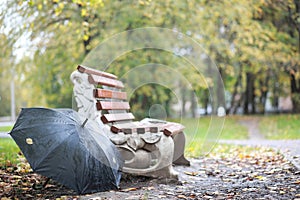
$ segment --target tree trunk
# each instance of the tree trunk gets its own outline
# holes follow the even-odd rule
[[[196,95],[194,91],[191,91],[191,98],[190,96],[191,100],[191,109],[192,117],[195,118],[196,118],[196,110],[197,108]]]
[[[226,113],[229,114],[236,114],[237,110],[237,109],[239,105],[240,99],[242,98],[241,96],[238,100],[237,98],[238,92],[238,88],[242,86],[242,65],[240,68],[239,74],[234,86],[234,90],[232,96],[231,103],[230,101],[230,106],[227,110]]]
[[[219,68],[219,72],[221,77],[218,78],[217,83],[218,84],[217,87],[217,95],[216,95],[218,99],[217,100],[218,104],[217,102],[217,110],[219,107],[223,107],[225,110],[225,96],[224,85],[223,80],[225,80],[224,74],[222,68]]]
[[[291,97],[293,105],[293,112],[295,113],[299,113],[300,111],[300,81],[299,79],[299,83],[297,86],[297,82],[295,74],[295,70],[291,70],[290,73],[290,77],[291,93]]]
[[[244,114],[254,114],[256,113],[255,102],[254,85],[254,79],[255,77],[253,73],[249,72],[247,72],[246,75],[246,87],[244,103]],[[250,109],[252,110],[249,110]]]
[[[269,84],[270,74],[270,70],[268,70],[266,75],[265,79],[260,81],[260,88],[261,92],[260,103],[262,107],[262,111],[260,111],[264,114],[266,110],[267,94],[268,94]]]
[[[181,102],[182,116],[185,117],[186,117],[186,111],[185,107],[186,103],[186,90],[184,86],[182,86],[180,90],[181,90]]]
[[[207,115],[208,113],[209,99],[209,89],[205,89],[204,94],[203,102],[203,106],[205,109],[205,113],[203,114]]]

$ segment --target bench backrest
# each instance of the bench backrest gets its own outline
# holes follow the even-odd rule
[[[96,106],[97,110],[101,112],[101,120],[104,124],[111,123],[116,123],[129,122],[135,118],[133,114],[129,112],[130,108],[129,102],[127,100],[127,96],[126,92],[123,92],[124,85],[121,81],[117,79],[117,76],[109,73],[100,71],[80,65],[77,68],[79,72],[88,74],[88,80],[90,84],[94,84],[95,88],[93,94],[97,101]]]

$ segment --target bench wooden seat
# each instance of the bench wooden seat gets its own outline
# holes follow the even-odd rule
[[[111,126],[111,131],[114,133],[123,132],[126,134],[131,134],[135,132],[139,134],[142,134],[148,132],[153,133],[157,133],[160,131],[159,127],[158,127],[154,125],[149,124],[145,124],[138,122],[131,122],[127,123],[115,124]]]
[[[114,143],[124,152],[125,162],[125,168],[128,172],[145,175],[154,170],[159,171],[158,166],[164,163],[168,163],[171,156],[171,162],[167,165],[168,173],[172,175],[170,168],[172,163],[179,164],[189,165],[189,161],[185,159],[183,154],[185,142],[185,138],[183,132],[184,126],[178,123],[164,121],[153,119],[147,119],[140,121],[132,121],[136,118],[130,111],[130,106],[128,101],[126,92],[122,91],[124,85],[115,75],[79,65],[76,71],[72,73],[71,78],[74,84],[74,93],[76,101],[80,106],[79,111],[87,117],[94,118],[104,125],[108,126],[111,133],[109,136]],[[146,168],[145,160],[133,162],[136,160],[149,156],[146,152],[159,150],[152,155],[152,160]],[[159,163],[154,168],[150,163]],[[131,151],[135,158],[128,156]],[[164,175],[165,171],[156,174]],[[159,159],[159,161],[154,161],[155,159]],[[157,158],[159,154],[161,158]],[[169,148],[173,146],[175,148]],[[128,145],[126,145],[126,140]],[[133,149],[129,147],[134,147]]]

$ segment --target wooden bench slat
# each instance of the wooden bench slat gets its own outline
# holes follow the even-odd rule
[[[120,81],[115,79],[111,79],[106,77],[94,75],[92,74],[90,74],[88,78],[89,82],[92,84],[103,85],[113,87],[120,88],[124,88],[124,84]]]
[[[122,132],[123,132],[126,134],[130,134],[134,132],[137,132],[138,134],[142,134],[146,132],[156,133],[159,132],[160,129],[157,126],[149,124],[145,124],[138,122],[132,122],[128,123],[120,124],[115,124],[111,126],[111,131],[115,133]]]
[[[101,76],[113,79],[117,79],[117,76],[106,72],[96,70],[82,65],[78,65],[77,70],[82,73],[92,74]]]
[[[133,132],[142,133],[149,132],[153,132],[153,133],[162,131],[166,136],[169,136],[177,134],[183,131],[185,127],[182,125],[178,123],[170,122],[165,123],[167,124],[156,124],[136,122],[129,122],[131,123],[117,124],[111,126],[111,131],[115,133],[122,132],[127,133],[125,134],[130,134]]]
[[[127,99],[127,93],[125,92],[121,92],[109,90],[103,89],[94,89],[94,97],[97,98],[109,98],[125,100]]]
[[[96,104],[97,110],[129,110],[130,108],[130,106],[128,102],[121,102],[105,101],[98,101]]]
[[[168,122],[168,123],[163,125],[162,128],[163,126],[163,133],[168,136],[172,135],[177,134],[183,131],[185,127],[182,125],[178,123]]]
[[[101,119],[103,123],[115,122],[118,121],[129,120],[133,120],[135,118],[133,114],[131,113],[118,113],[114,114],[106,114],[102,115]]]

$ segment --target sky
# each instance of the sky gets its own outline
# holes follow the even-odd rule
[[[4,19],[3,23],[0,28],[0,33],[4,33],[9,39],[9,35],[17,31],[18,31],[18,27],[24,24],[24,20],[21,16],[16,13],[11,9],[7,8],[6,2],[1,2],[0,5],[0,12],[1,18],[4,17]],[[34,52],[34,49],[32,48],[33,44],[30,39],[30,32],[23,32],[19,37],[19,38],[13,45],[13,55],[15,58],[15,63],[18,63],[25,56],[32,56]]]

